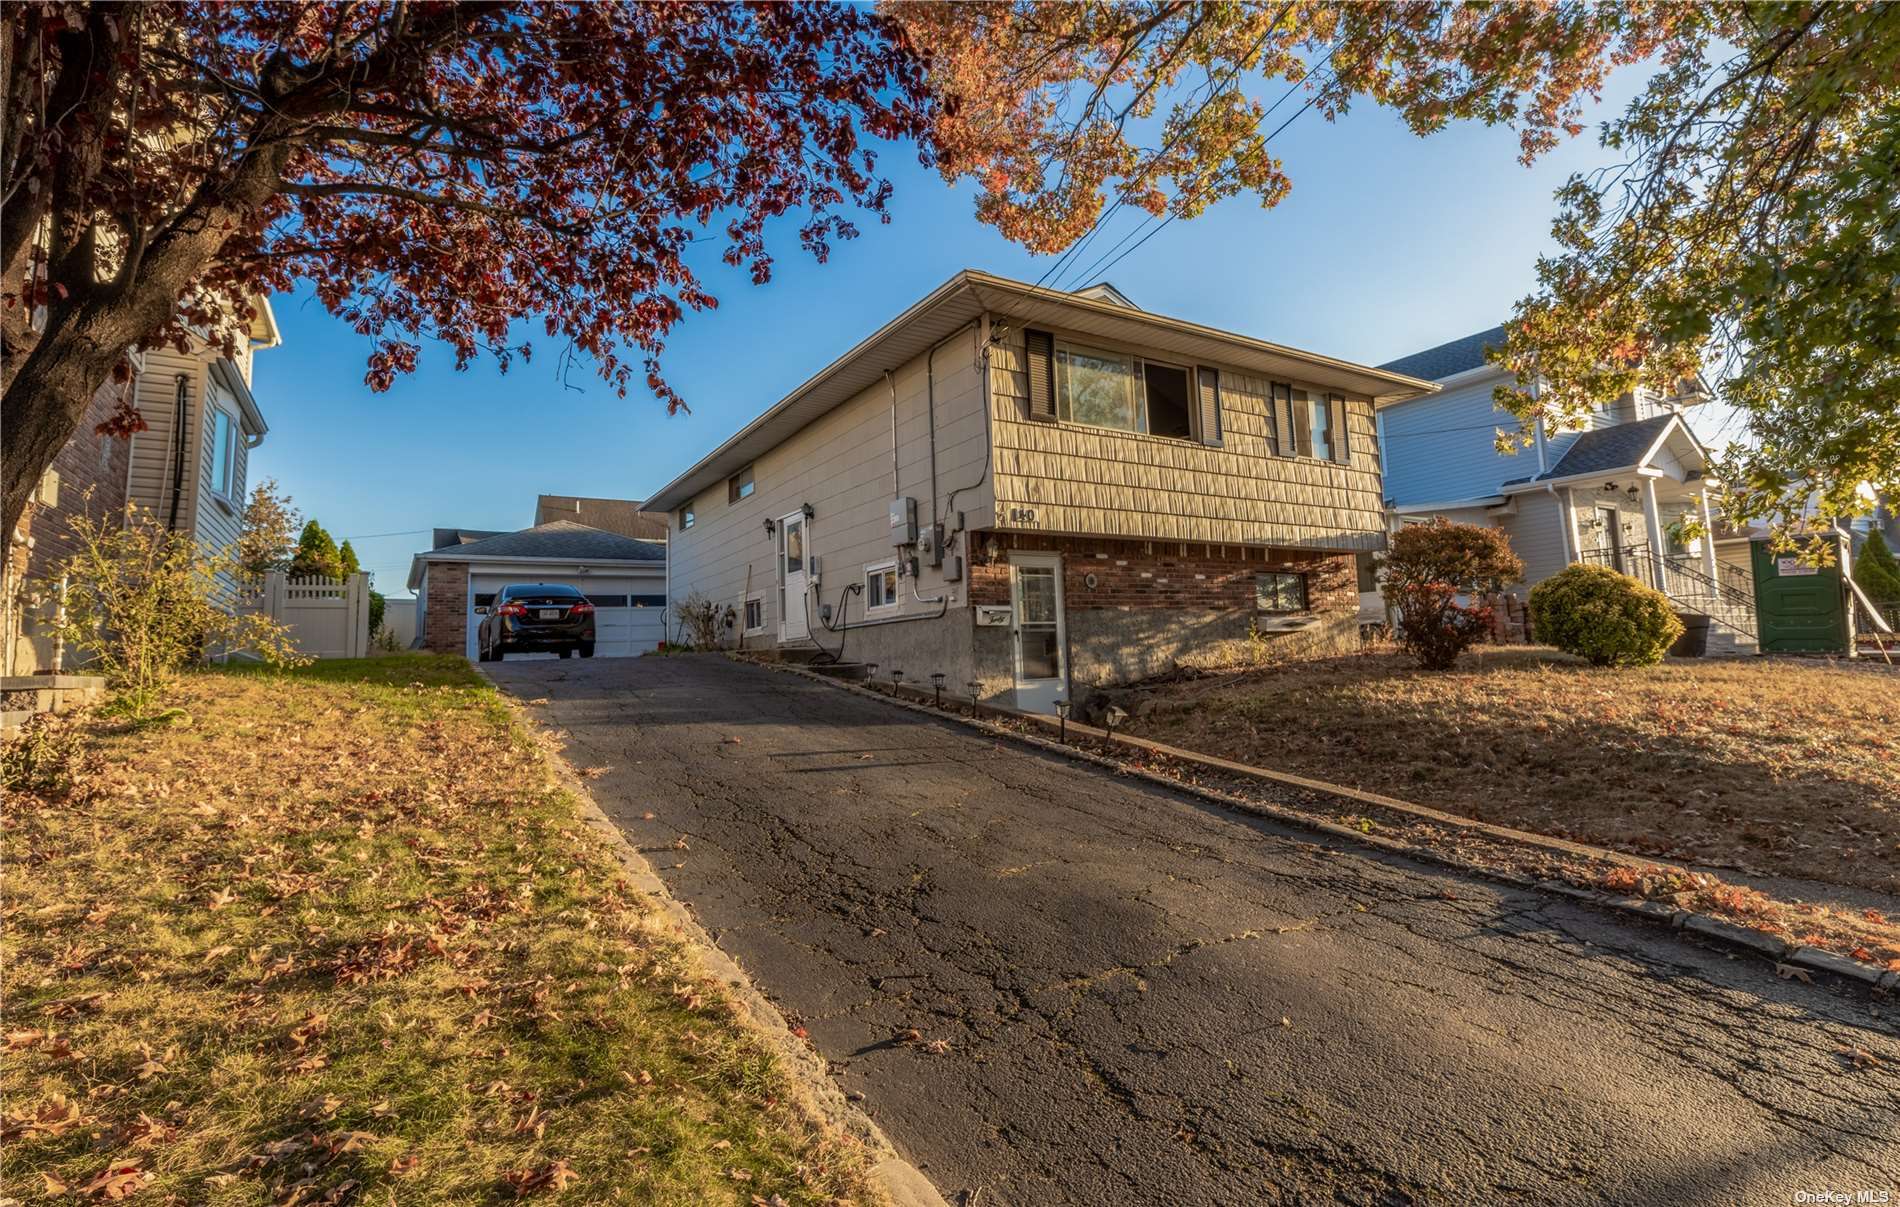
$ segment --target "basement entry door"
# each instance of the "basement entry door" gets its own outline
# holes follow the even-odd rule
[[[801,511],[782,517],[777,524],[779,536],[780,640],[800,640],[809,637],[807,613],[808,574],[807,519]]]
[[[1011,553],[1011,569],[1016,707],[1023,711],[1054,714],[1057,701],[1066,698],[1066,643],[1060,554]]]

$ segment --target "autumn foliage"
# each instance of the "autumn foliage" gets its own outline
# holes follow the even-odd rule
[[[667,334],[686,312],[717,305],[687,252],[698,242],[757,282],[771,276],[767,223],[795,214],[797,243],[820,259],[855,232],[852,210],[884,218],[891,187],[878,172],[875,142],[919,138],[927,131],[921,67],[900,33],[870,10],[842,5],[25,3],[7,5],[0,185],[5,195],[4,274],[6,527],[12,527],[32,483],[130,347],[186,343],[195,329],[233,347],[258,296],[304,285],[369,343],[368,381],[378,389],[414,366],[422,339],[444,340],[462,365],[487,352],[505,369],[534,350],[515,324],[528,317],[567,354],[583,356],[618,391],[639,383],[677,407],[658,365]]]
[[[1427,669],[1446,670],[1454,666],[1460,654],[1490,633],[1494,620],[1493,610],[1481,597],[1521,577],[1524,569],[1503,532],[1494,528],[1452,523],[1440,518],[1424,524],[1404,526],[1391,537],[1390,551],[1380,566],[1384,599],[1397,612],[1397,642]]]

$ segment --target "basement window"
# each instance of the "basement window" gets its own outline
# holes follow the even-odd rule
[[[866,568],[865,607],[867,612],[896,608],[900,601],[896,565],[894,561]]]
[[[1258,575],[1256,581],[1256,603],[1258,612],[1278,614],[1301,612],[1308,610],[1307,577],[1303,573],[1273,571]]]
[[[743,610],[745,635],[755,635],[763,632],[765,627],[763,615],[763,596],[754,595],[745,599]]]

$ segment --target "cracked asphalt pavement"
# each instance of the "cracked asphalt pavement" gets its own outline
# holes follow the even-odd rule
[[[1311,835],[769,669],[703,656],[500,664],[489,673],[565,734],[576,766],[606,768],[590,785],[597,799],[720,943],[809,1036],[842,1085],[953,1204],[1529,1201],[1791,1203],[1800,1192],[1900,1191],[1900,1005],[1853,986],[1778,980],[1773,966],[1573,904]]]

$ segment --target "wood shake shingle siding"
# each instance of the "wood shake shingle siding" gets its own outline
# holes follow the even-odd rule
[[[1342,394],[1348,464],[1279,455],[1272,444],[1271,383],[1265,379],[1217,364],[1223,443],[1216,445],[1075,424],[1031,421],[1023,332],[1015,327],[993,352],[991,373],[996,527],[1042,532],[1334,550],[1375,550],[1383,547],[1383,511],[1371,400]],[[1323,384],[1295,380],[1292,389],[1338,394]]]

